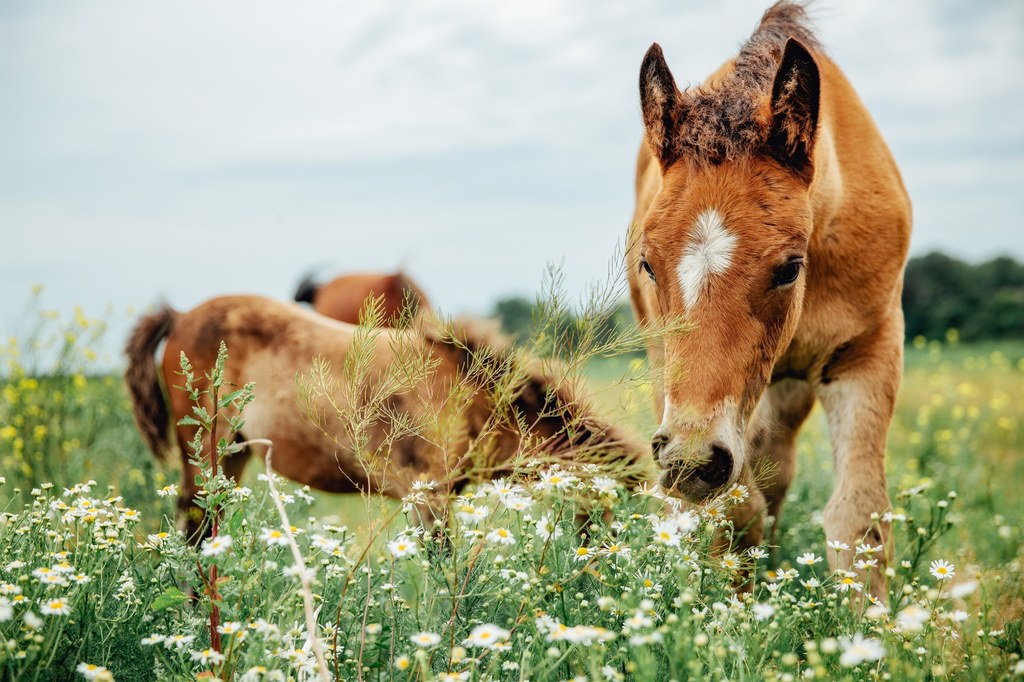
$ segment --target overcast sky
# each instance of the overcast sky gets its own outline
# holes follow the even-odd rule
[[[605,276],[631,216],[633,162],[641,134],[636,77],[643,54],[653,40],[661,43],[679,83],[698,82],[734,51],[756,25],[764,3],[557,0],[374,2],[181,1],[57,2],[0,2],[0,329],[16,326],[32,283],[45,283],[44,304],[65,311],[78,302],[90,313],[144,306],[162,297],[181,310],[219,293],[248,291],[288,298],[303,272],[316,265],[325,273],[406,267],[439,306],[450,312],[486,312],[498,296],[537,292],[546,263],[562,261],[571,291]],[[1024,2],[833,0],[813,8],[820,37],[871,109],[902,167],[915,207],[914,253],[938,248],[973,261],[1006,252],[1024,257]]]

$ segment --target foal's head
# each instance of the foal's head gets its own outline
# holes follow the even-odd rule
[[[662,484],[693,500],[705,499],[736,481],[746,460],[745,431],[754,407],[767,386],[773,366],[792,340],[803,303],[808,242],[813,224],[808,190],[813,176],[812,155],[819,109],[819,72],[811,53],[797,40],[756,35],[736,59],[735,70],[711,86],[680,92],[656,43],[648,52],[640,72],[640,91],[647,143],[662,172],[662,187],[638,232],[640,261],[629,264],[639,272],[639,286],[653,289],[662,319],[683,318],[693,324],[692,331],[665,338],[664,415],[651,445],[662,469]]]

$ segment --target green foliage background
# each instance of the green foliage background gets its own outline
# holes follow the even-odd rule
[[[967,341],[1024,338],[1024,265],[1008,257],[1001,257],[979,264],[970,264],[940,253],[932,253],[925,256],[911,259],[906,268],[903,302],[908,340],[920,335],[928,339],[942,339],[949,329],[957,329],[961,339]]]

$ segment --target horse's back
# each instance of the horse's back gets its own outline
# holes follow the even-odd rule
[[[194,367],[195,377],[200,377],[214,366],[221,341],[227,346],[226,375],[235,383],[257,382],[257,400],[269,393],[277,400],[294,396],[297,375],[310,371],[318,359],[330,366],[332,375],[340,376],[351,353],[357,348],[356,333],[358,327],[326,317],[295,304],[253,295],[235,295],[213,298],[178,316],[166,343],[163,366],[165,379],[178,381],[179,357],[183,352]],[[365,336],[366,350],[371,355],[366,382],[384,374],[397,353],[430,351],[426,339],[419,332],[379,329]],[[439,377],[453,370],[443,362],[439,370]]]
[[[231,295],[213,298],[184,313],[180,314],[169,337],[165,356],[177,363],[177,351],[183,351],[196,366],[207,366],[215,359],[221,342],[226,343],[230,357],[240,360],[255,350],[271,350],[277,353],[312,344],[324,338],[328,341],[342,342],[351,337],[353,326],[316,315],[296,305],[254,295]]]
[[[810,195],[815,224],[809,248],[809,261],[812,275],[805,300],[803,333],[798,335],[805,344],[814,345],[809,336],[840,343],[853,336],[868,332],[888,320],[902,317],[900,305],[902,274],[908,252],[912,222],[911,202],[894,157],[874,119],[841,69],[828,56],[816,55],[822,77],[822,92],[817,141],[814,152],[815,173]]]
[[[840,176],[843,203],[873,208],[893,219],[905,218],[902,228],[909,232],[910,200],[894,157],[874,119],[853,86],[839,67],[827,56],[818,54],[816,58],[822,75],[822,92],[819,128],[820,142],[815,151],[816,176],[812,192],[818,187],[825,187],[833,180],[827,175],[834,172]],[[824,191],[835,194],[833,186]]]
[[[356,273],[340,276],[318,288],[313,301],[314,309],[322,315],[353,324],[359,323],[360,314],[366,307],[368,299],[380,298],[382,323],[387,326],[399,318],[407,305],[412,306],[414,314],[429,307],[429,303],[422,289],[402,271],[394,273]]]

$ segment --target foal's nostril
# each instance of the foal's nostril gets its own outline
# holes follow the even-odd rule
[[[713,488],[718,488],[724,485],[730,478],[733,466],[733,458],[729,451],[718,445],[712,445],[710,459],[699,467],[696,472],[697,477],[704,483]]]
[[[652,442],[651,443],[653,455],[656,457],[660,455],[661,451],[667,446],[670,440],[670,436],[666,433],[661,431],[657,431],[652,438]]]

